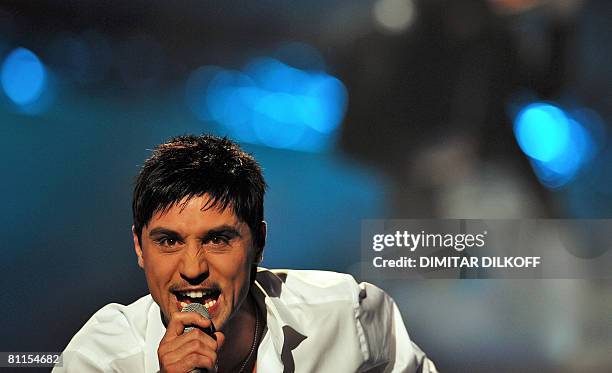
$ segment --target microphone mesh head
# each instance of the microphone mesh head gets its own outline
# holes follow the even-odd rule
[[[198,303],[191,303],[182,308],[184,309],[180,312],[194,312],[198,313],[208,319],[211,319],[209,312],[207,310],[202,304]]]
[[[210,320],[211,318],[209,313],[203,305],[199,303],[191,303],[186,306],[182,308],[181,312],[194,312],[198,313],[206,318]],[[205,330],[204,330],[207,334],[212,335],[215,331],[214,327],[211,322],[211,326]],[[189,332],[195,328],[192,326],[188,326],[184,328],[184,333]]]

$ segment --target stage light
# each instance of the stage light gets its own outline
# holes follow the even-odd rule
[[[519,112],[515,119],[514,131],[518,144],[525,154],[531,159],[531,163],[536,175],[544,186],[553,189],[562,187],[572,181],[578,174],[580,170],[591,158],[594,153],[596,145],[589,130],[580,122],[557,106],[548,103],[536,102],[527,106]]]
[[[296,94],[305,89],[308,82],[308,75],[305,71],[289,66],[278,60],[270,57],[261,57],[253,60],[245,66],[244,70],[257,84],[259,88],[273,92],[282,92]]]
[[[291,123],[294,127],[305,126],[319,132],[328,134],[334,131],[340,124],[344,114],[347,95],[344,85],[337,79],[323,72],[304,71],[287,65],[277,60],[270,58],[260,58],[251,62],[245,69],[261,89],[271,94],[278,93],[284,93],[291,96],[291,98],[285,95],[267,95],[264,100],[265,104],[258,103],[258,113],[265,114],[276,121]],[[284,109],[276,111],[270,103],[276,100]],[[292,126],[289,131],[294,135],[298,132]],[[257,124],[260,129],[264,124]],[[283,113],[281,119],[278,113]]]
[[[26,106],[35,102],[41,95],[45,87],[46,79],[46,73],[45,68],[41,61],[34,53],[27,49],[19,47],[12,51],[7,57],[2,65],[1,80],[3,89],[8,98],[16,104],[20,106]]]
[[[242,90],[255,87],[250,77],[238,71],[226,70],[221,70],[214,76],[209,85],[207,91],[207,105],[211,113],[214,120],[232,126],[240,125],[248,120],[250,111],[248,99],[248,96],[244,97],[240,94]]]
[[[529,157],[545,162],[555,159],[565,152],[570,144],[570,125],[568,119],[560,109],[552,105],[541,103],[536,103],[528,106],[517,115],[514,131],[521,148]]]
[[[543,179],[546,185],[553,187],[560,187],[572,181],[578,174],[593,158],[597,149],[597,144],[593,137],[593,133],[584,124],[573,119],[570,119],[570,140],[571,146],[569,150],[560,156],[544,165],[550,172],[547,179]]]
[[[269,93],[260,97],[257,101],[254,108],[255,115],[253,119],[253,124],[256,136],[265,145],[277,148],[294,148],[298,144],[302,137],[306,128],[296,115],[299,110],[300,106],[299,98],[286,93]]]
[[[219,123],[227,134],[239,140],[279,148],[309,151],[320,151],[330,144],[332,135],[342,121],[346,107],[347,95],[346,90],[342,82],[321,70],[302,70],[271,57],[260,57],[252,60],[240,71],[224,69],[219,67],[203,67],[193,72],[187,82],[186,91],[186,99],[190,108],[199,119]]]
[[[347,94],[345,87],[340,80],[326,74],[316,74],[311,76],[306,93],[303,97],[300,113],[304,122],[309,126],[315,130],[322,133],[330,133],[339,127],[344,116]]]
[[[373,16],[376,23],[382,30],[391,33],[400,33],[406,31],[414,22],[416,14],[415,7],[413,0],[379,0],[374,3],[372,10]]]

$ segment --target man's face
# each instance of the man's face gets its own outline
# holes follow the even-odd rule
[[[223,212],[215,208],[202,209],[208,200],[207,195],[174,205],[164,213],[156,213],[142,231],[142,240],[140,244],[134,234],[134,242],[139,265],[144,269],[148,286],[152,296],[168,320],[186,304],[196,302],[202,303],[208,310],[217,329],[222,330],[246,297],[249,289],[251,269],[258,254],[254,246],[252,233],[248,225],[238,219],[230,205]]]

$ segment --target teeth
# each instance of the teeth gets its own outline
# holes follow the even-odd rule
[[[209,309],[215,305],[217,301],[216,300],[212,300],[204,304],[205,308]]]
[[[213,293],[213,291],[185,291],[179,293],[183,296],[187,296],[191,298],[201,298],[205,296]]]
[[[185,292],[181,292],[179,293],[183,296],[187,296],[193,299],[194,298],[200,299],[205,296],[212,293],[213,292],[192,291],[187,291]],[[213,299],[211,299],[211,300],[203,304],[206,309],[209,309],[213,307],[217,302],[217,300]],[[186,302],[180,302],[181,307],[185,307],[189,304]]]
[[[191,298],[201,298],[209,292],[195,291],[187,291],[185,292],[180,292],[181,295],[190,297]]]

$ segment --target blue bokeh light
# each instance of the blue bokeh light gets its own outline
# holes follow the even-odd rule
[[[335,130],[340,124],[344,116],[347,93],[345,88],[341,81],[335,78],[325,74],[317,74],[312,78],[307,91],[303,107],[304,122],[317,131],[324,133],[329,133]]]
[[[530,157],[537,160],[545,162],[553,160],[566,152],[570,144],[570,125],[564,113],[558,108],[548,104],[540,103],[536,103],[528,106],[520,112],[517,116],[515,124],[515,133],[521,149]]]
[[[244,69],[245,73],[252,77],[260,88],[270,91],[275,92],[298,93],[303,90],[308,82],[308,74],[304,71],[297,69],[285,64],[278,60],[266,56],[261,58],[256,58],[246,65]]]
[[[532,166],[536,175],[544,186],[553,189],[559,188],[574,180],[583,166],[591,160],[597,146],[589,130],[586,126],[557,106],[547,103],[538,102],[528,105],[519,112],[515,119],[514,130],[517,141],[521,149],[530,158]]]
[[[279,92],[277,93],[270,93],[263,96],[258,100],[255,109],[256,115],[253,123],[256,135],[260,142],[268,146],[279,148],[294,148],[304,135],[305,127],[300,121],[296,113],[300,105],[299,98],[289,94]]]
[[[272,57],[259,57],[248,62],[240,71],[207,66],[195,70],[187,81],[186,98],[189,107],[200,120],[216,122],[221,125],[224,132],[239,140],[279,148],[309,151],[321,151],[329,145],[335,131],[341,123],[345,112],[347,97],[346,89],[340,80],[320,70],[306,70],[294,67]]]
[[[46,73],[45,68],[41,61],[34,53],[27,49],[19,47],[12,51],[6,58],[2,66],[1,77],[2,88],[9,99],[18,105],[22,106],[34,103],[41,95],[45,87],[46,79]]]
[[[207,91],[207,103],[208,109],[212,115],[213,120],[224,124],[230,128],[236,128],[246,123],[249,119],[251,115],[252,97],[255,85],[251,78],[239,71],[229,70],[221,70],[214,76],[209,85]]]

